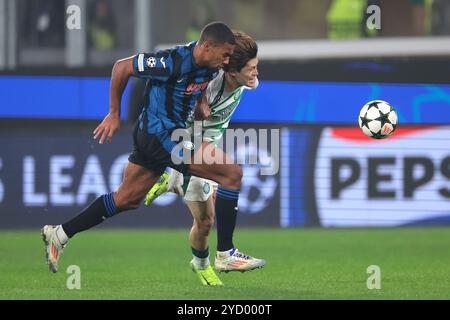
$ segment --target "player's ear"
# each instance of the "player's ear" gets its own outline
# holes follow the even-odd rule
[[[212,45],[211,41],[209,40],[205,40],[202,45],[205,51],[209,51],[211,49]]]
[[[237,76],[239,72],[233,69],[230,69],[228,72],[228,74],[232,76],[232,77],[236,77]]]

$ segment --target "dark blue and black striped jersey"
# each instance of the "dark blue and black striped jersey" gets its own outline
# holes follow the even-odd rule
[[[134,58],[134,70],[137,77],[147,79],[144,99],[145,103],[144,110],[146,110],[148,121],[147,129],[148,133],[155,133],[180,128],[186,128],[186,121],[196,104],[198,99],[205,90],[209,82],[217,76],[218,70],[198,66],[195,62],[193,56],[193,51],[197,41],[185,45],[159,51],[155,53],[143,53],[137,54]]]

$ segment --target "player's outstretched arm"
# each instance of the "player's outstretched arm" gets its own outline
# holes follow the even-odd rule
[[[134,75],[133,62],[133,57],[118,60],[113,66],[110,87],[110,109],[108,114],[97,128],[93,132],[95,140],[100,136],[99,143],[102,144],[106,138],[109,144],[112,137],[115,132],[119,130],[120,126],[120,119],[121,99],[128,80],[130,76]]]

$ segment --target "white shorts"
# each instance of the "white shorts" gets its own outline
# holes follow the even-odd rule
[[[190,180],[184,196],[184,199],[188,201],[196,201],[203,202],[207,201],[212,194],[214,190],[218,185],[216,182],[198,177],[192,176]]]

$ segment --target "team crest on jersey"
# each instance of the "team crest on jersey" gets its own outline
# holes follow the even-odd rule
[[[206,194],[208,194],[210,191],[211,186],[210,185],[208,182],[205,182],[203,186],[203,192]]]
[[[153,57],[149,57],[146,61],[147,66],[151,68],[155,67],[156,65],[156,59]]]
[[[209,82],[207,80],[206,82],[198,83],[190,83],[187,87],[185,92],[183,92],[184,94],[189,95],[190,95],[196,91],[200,90],[203,91],[205,90]]]
[[[223,114],[222,112],[222,117],[225,118],[229,116],[235,109],[237,107],[237,103],[224,110]]]

